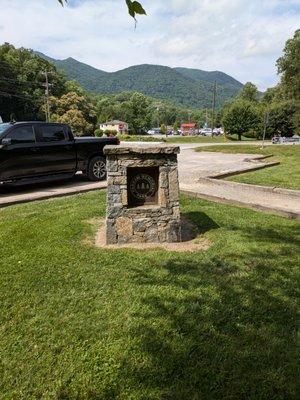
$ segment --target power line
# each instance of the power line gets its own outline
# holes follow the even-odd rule
[[[39,86],[43,86],[43,84],[38,82],[30,81],[21,81],[9,78],[1,77],[0,80],[1,81],[10,83],[15,84],[22,85]]]
[[[4,97],[8,97],[9,98],[14,97],[23,99],[31,101],[33,101],[31,96],[19,95],[6,92],[2,91],[0,91],[0,96]]]

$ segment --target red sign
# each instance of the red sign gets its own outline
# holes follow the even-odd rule
[[[182,129],[187,128],[185,129],[195,128],[196,126],[196,124],[194,123],[184,123],[186,124],[181,124],[181,128],[184,128]]]

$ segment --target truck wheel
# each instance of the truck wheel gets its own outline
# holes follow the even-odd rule
[[[96,156],[90,160],[87,171],[87,175],[89,180],[94,181],[100,181],[106,179],[106,162],[105,158],[100,156]]]

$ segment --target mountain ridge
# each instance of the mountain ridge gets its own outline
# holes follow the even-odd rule
[[[89,65],[81,62],[71,57],[61,60],[57,60],[39,52],[33,52],[38,56],[46,59],[54,64],[57,68],[61,70],[67,75],[68,79],[76,80],[87,90],[96,94],[115,94],[124,91],[137,91],[158,99],[170,101],[178,105],[190,108],[201,108],[210,107],[214,82],[216,81],[217,85],[217,107],[221,107],[226,101],[234,98],[244,85],[238,81],[221,71],[205,71],[197,69],[180,67],[171,67],[153,64],[143,64],[131,66],[114,72],[107,72]]]

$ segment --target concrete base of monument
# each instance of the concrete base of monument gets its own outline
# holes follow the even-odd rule
[[[200,235],[197,226],[183,216],[181,216],[181,242],[175,242],[170,243],[166,242],[145,243],[141,242],[135,243],[113,244],[106,244],[106,234],[105,219],[96,222],[99,228],[96,234],[95,241],[95,246],[100,248],[107,249],[126,249],[145,250],[162,249],[167,251],[182,252],[187,252],[202,251],[206,250],[210,247],[212,243],[206,238]]]

